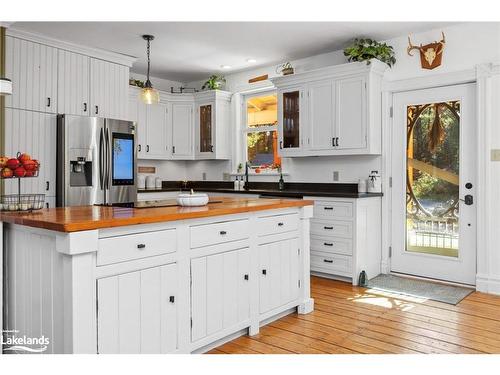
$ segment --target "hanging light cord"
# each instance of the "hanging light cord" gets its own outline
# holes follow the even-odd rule
[[[150,40],[148,37],[147,42],[147,81],[151,80],[150,79]]]

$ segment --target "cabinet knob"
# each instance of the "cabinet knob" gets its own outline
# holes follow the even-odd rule
[[[333,226],[324,226],[324,229],[327,230],[333,230]]]
[[[327,259],[322,260],[326,263],[333,263],[333,260]]]
[[[86,112],[87,112],[87,103],[83,103],[83,111]]]
[[[249,275],[247,274],[244,275],[244,280],[249,280]]]
[[[47,107],[50,107],[51,105],[51,99],[49,96],[47,99]]]
[[[175,146],[173,146],[172,148],[172,152],[174,155],[175,151]]]
[[[327,246],[332,247],[333,245],[333,243],[324,242],[324,246]]]
[[[172,303],[176,302],[175,301],[175,296],[170,296],[169,298],[169,302]]]
[[[220,233],[219,231],[220,235],[225,235],[228,233],[225,231],[220,231]]]
[[[147,145],[146,148],[146,152],[149,152],[149,145]]]
[[[142,150],[140,143],[138,146],[138,152],[141,152],[141,148]]]
[[[263,269],[262,272],[263,275],[267,275],[267,270],[265,269]]]
[[[95,107],[95,114],[98,114],[99,112],[99,108],[97,104]]]
[[[324,207],[324,210],[333,210],[333,207]]]
[[[49,191],[50,186],[50,182],[48,181],[46,181],[46,191]]]
[[[278,226],[282,226],[285,224],[283,222],[279,222],[278,225]]]
[[[144,244],[138,244],[137,247],[139,249],[143,249],[147,246]]]

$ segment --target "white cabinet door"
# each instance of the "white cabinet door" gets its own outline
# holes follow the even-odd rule
[[[57,109],[57,78],[58,60],[57,49],[55,48],[25,40],[7,36],[6,39],[6,50],[5,75],[11,79],[13,84],[13,91],[12,95],[6,96],[6,107],[38,111],[41,112],[56,113]]]
[[[206,158],[210,158],[214,157],[215,138],[216,134],[215,129],[216,107],[215,102],[207,102],[203,103],[197,103],[196,108],[195,131],[195,140],[196,148],[195,153],[197,157]]]
[[[177,264],[170,264],[140,271],[99,279],[97,285],[98,312],[97,316],[98,330],[98,353],[168,353],[177,350]]]
[[[278,91],[278,125],[279,153],[283,156],[288,156],[299,155],[303,148],[303,134],[304,124],[306,120],[305,115],[305,101],[304,94],[305,90],[303,86],[292,86]]]
[[[147,105],[147,118],[146,149],[146,154],[147,158],[156,159],[164,159],[168,158],[167,141],[168,119],[168,108],[166,104],[162,103]]]
[[[127,108],[128,100],[128,78],[129,68],[124,66],[97,59],[90,58],[90,116],[104,117],[118,119],[128,119],[128,114]]]
[[[297,299],[299,295],[299,253],[298,238],[259,245],[259,267],[260,313],[265,313]]]
[[[21,179],[21,193],[35,193],[44,194],[48,197],[55,197],[56,157],[56,115],[10,108],[6,108],[5,113],[5,155],[9,157],[16,157],[17,152],[25,152],[31,155],[32,159],[37,159],[40,163],[40,168],[38,177],[28,178]],[[14,194],[18,192],[18,183],[17,179],[5,180],[5,190],[6,194]]]
[[[148,120],[147,105],[141,101],[138,97],[136,93],[129,94],[129,102],[127,119],[136,122],[136,131],[137,153],[137,158],[142,159],[147,158],[146,148],[147,142],[148,124]]]
[[[59,50],[58,55],[58,113],[64,114],[83,115],[81,116],[89,115],[90,111],[89,95],[90,73],[89,57],[84,55],[63,50]]]
[[[193,109],[194,105],[191,103],[172,103],[172,114],[171,118],[172,136],[172,158],[177,159],[192,159],[194,155],[193,148]]]
[[[334,117],[335,91],[335,85],[333,81],[322,82],[311,84],[308,89],[308,116],[309,124],[308,145],[311,150],[327,150],[333,148]]]
[[[193,342],[214,334],[248,320],[250,311],[250,289],[249,285],[250,259],[249,249],[246,248],[203,257],[191,259],[191,303],[192,323],[191,338]]]
[[[336,80],[336,87],[335,125],[336,149],[363,149],[367,147],[366,92],[366,81],[364,77],[357,77],[355,78]]]

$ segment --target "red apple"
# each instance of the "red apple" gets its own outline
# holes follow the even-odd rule
[[[36,159],[32,159],[32,160],[35,164],[35,169],[33,170],[37,171],[39,170],[40,164],[38,160]]]
[[[35,175],[35,171],[31,170],[26,170],[26,173],[24,177],[33,177]]]
[[[4,167],[1,172],[1,177],[4,178],[9,178],[13,177],[13,173],[12,169],[8,168],[9,167]]]
[[[34,160],[33,160],[29,159],[31,160],[26,160],[23,164],[24,169],[27,171],[35,171],[37,167],[37,165]]]
[[[5,156],[1,156],[0,159],[0,168],[4,168],[6,165],[9,158]]]
[[[14,175],[17,177],[25,177],[26,173],[26,169],[25,171],[24,167],[21,166],[17,168],[14,171]]]
[[[13,170],[17,168],[20,164],[19,160],[15,158],[10,158],[12,159],[8,159],[7,163],[7,167]]]
[[[18,159],[23,165],[27,160],[31,160],[31,156],[30,155],[26,153],[22,153],[18,158]]]

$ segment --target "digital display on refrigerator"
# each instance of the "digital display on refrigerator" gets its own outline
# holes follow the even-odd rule
[[[133,183],[134,177],[134,145],[133,136],[126,134],[120,134],[117,136],[113,133],[113,148],[112,152],[113,164],[112,170],[113,176],[113,184],[126,184]]]

